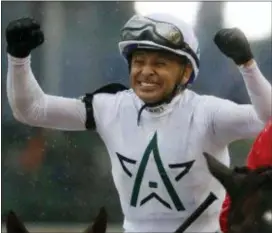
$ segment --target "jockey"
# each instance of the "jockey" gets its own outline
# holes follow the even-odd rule
[[[247,167],[251,169],[255,169],[260,167],[263,166],[272,166],[272,117],[271,117],[266,126],[258,136],[253,144],[252,148],[248,156],[247,161]],[[227,221],[229,210],[229,209],[231,202],[229,195],[227,195],[225,200],[222,206],[222,210],[220,216],[220,224],[222,232],[226,233],[227,231]]]
[[[260,71],[254,59],[248,42],[244,34],[237,28],[220,30],[216,35],[214,41],[223,54],[232,59],[237,66],[245,83],[252,105],[240,105],[228,100],[206,95],[200,95],[186,88],[196,80],[199,70],[199,45],[192,28],[180,20],[167,14],[152,14],[147,17],[135,15],[122,27],[119,48],[129,67],[131,88],[128,89],[119,84],[110,84],[84,96],[80,99],[48,95],[41,88],[35,78],[31,68],[31,51],[43,43],[44,37],[39,24],[28,17],[11,22],[6,29],[8,60],[7,91],[8,98],[14,117],[19,121],[28,125],[62,130],[81,131],[88,129],[95,129],[103,141],[107,149],[111,163],[113,180],[119,196],[124,217],[123,227],[125,232],[174,232],[189,216],[213,195],[217,199],[185,230],[189,232],[216,232],[220,230],[219,221],[220,208],[225,197],[225,190],[209,173],[203,152],[212,154],[223,163],[229,166],[228,144],[236,140],[255,137],[260,132],[264,125],[261,120],[267,119],[271,111],[271,87]]]

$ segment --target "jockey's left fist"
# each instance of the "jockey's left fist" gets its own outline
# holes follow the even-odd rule
[[[236,28],[230,28],[226,29],[222,29],[217,32],[214,38],[214,41],[222,53],[223,53],[228,57],[232,59],[237,65],[241,65],[245,64],[251,60],[252,58],[253,60],[253,55],[248,41],[245,35],[240,29]]]

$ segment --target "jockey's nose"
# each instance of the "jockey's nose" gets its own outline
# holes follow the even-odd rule
[[[153,67],[149,64],[145,64],[142,68],[141,73],[144,77],[148,77],[153,76],[155,72],[154,71]]]

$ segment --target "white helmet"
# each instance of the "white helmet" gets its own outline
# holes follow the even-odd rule
[[[188,83],[194,82],[199,72],[199,65],[200,53],[198,41],[192,28],[183,21],[168,14],[157,13],[145,16],[135,15],[129,19],[121,31],[121,35],[122,39],[119,43],[119,49],[121,54],[130,62],[130,55],[133,50],[142,48],[159,49],[166,50],[174,53],[175,54],[187,57],[192,66],[193,70],[192,75]]]

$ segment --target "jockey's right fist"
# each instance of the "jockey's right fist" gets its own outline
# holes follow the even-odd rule
[[[44,35],[40,28],[40,26],[38,22],[31,18],[20,18],[20,19],[12,21],[9,23],[6,29],[7,51],[10,55],[11,55],[18,58],[23,58],[28,56],[32,50],[39,46],[40,45],[44,42]]]
[[[214,41],[217,46],[221,52],[234,61],[237,65],[241,65],[245,64],[251,60],[252,58],[253,60],[253,55],[251,50],[250,45],[245,35],[240,29],[236,28],[225,28],[217,32],[214,38]]]

